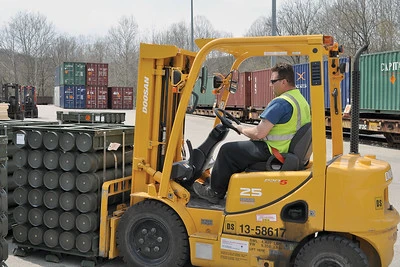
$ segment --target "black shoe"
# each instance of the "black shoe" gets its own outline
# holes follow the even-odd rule
[[[204,185],[197,182],[196,181],[193,185],[193,189],[198,196],[203,199],[207,200],[212,203],[214,204],[218,204],[220,200],[218,193],[213,190],[210,185]]]

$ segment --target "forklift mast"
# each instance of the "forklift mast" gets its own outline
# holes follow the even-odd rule
[[[182,158],[181,150],[183,146],[184,126],[184,118],[189,98],[196,78],[192,74],[191,84],[188,84],[187,79],[192,67],[196,53],[178,48],[174,46],[163,46],[147,44],[141,44],[141,54],[139,62],[138,84],[136,110],[136,126],[135,134],[134,179],[132,185],[132,192],[147,191],[147,184],[153,184],[156,180],[160,185],[160,194],[166,196],[168,191],[172,188],[168,188],[169,178],[161,182],[161,174],[172,170],[169,165],[174,161],[180,161]],[[174,70],[179,70],[182,74],[182,83],[173,86],[171,82],[172,74]],[[147,171],[142,171],[144,166]]]

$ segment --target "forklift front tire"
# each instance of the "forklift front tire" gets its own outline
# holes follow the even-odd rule
[[[295,267],[302,267],[306,266],[315,267],[332,266],[345,267],[350,266],[365,267],[369,266],[367,257],[355,242],[337,235],[322,235],[324,236],[319,236],[311,240],[302,247],[295,259]]]
[[[117,246],[120,254],[129,266],[147,266],[168,267],[173,266],[180,267],[185,265],[189,258],[189,244],[188,237],[185,226],[183,222],[172,208],[161,202],[154,200],[145,200],[134,205],[127,210],[122,216],[117,229]]]

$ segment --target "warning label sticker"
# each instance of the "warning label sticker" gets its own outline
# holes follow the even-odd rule
[[[249,243],[246,241],[237,240],[233,239],[223,238],[221,240],[221,249],[223,249],[240,252],[248,253],[249,249]]]

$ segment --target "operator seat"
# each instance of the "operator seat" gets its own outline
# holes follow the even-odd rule
[[[266,161],[258,162],[249,166],[246,170],[246,172],[267,171],[291,171],[304,170],[309,161],[310,157],[312,153],[312,135],[311,124],[310,122],[303,125],[296,133],[293,137],[290,144],[289,148],[288,153],[283,153],[282,155],[285,160],[283,164],[272,154]]]

